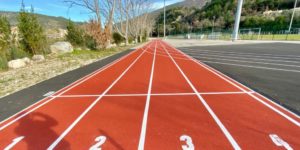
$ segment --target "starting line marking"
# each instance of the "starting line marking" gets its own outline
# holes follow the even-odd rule
[[[200,94],[201,95],[226,95],[243,94],[253,94],[257,92],[251,91],[247,92],[208,92],[190,93],[151,93],[150,96],[187,96]],[[142,93],[140,94],[107,94],[103,96],[105,97],[141,97],[149,95],[146,93]],[[81,97],[98,97],[102,95],[62,95],[60,96],[51,96],[49,97],[58,98],[64,98]]]

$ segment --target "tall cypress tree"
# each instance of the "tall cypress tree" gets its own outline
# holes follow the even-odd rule
[[[4,16],[0,16],[0,49],[1,53],[5,53],[6,52],[10,42],[11,31],[10,27],[11,28],[9,23],[6,17]]]
[[[8,68],[7,67],[7,59],[8,51],[10,40],[11,33],[10,26],[10,25],[6,17],[4,16],[0,16],[0,69]]]
[[[44,53],[45,47],[46,37],[43,29],[41,25],[40,25],[36,16],[34,13],[34,10],[32,6],[31,7],[31,11],[27,11],[26,12],[24,3],[22,1],[22,4],[18,19],[19,19],[18,29],[19,29],[20,38],[20,42],[24,51],[26,51],[33,55],[35,54],[39,54]]]

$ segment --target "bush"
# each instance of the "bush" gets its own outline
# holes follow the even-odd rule
[[[28,57],[28,53],[26,53],[26,52],[22,50],[17,48],[18,47],[13,47],[11,48],[10,48],[9,52],[10,52],[9,56],[10,58],[9,59],[11,60],[18,59],[26,57]]]
[[[67,26],[67,30],[68,32],[66,36],[66,38],[72,45],[77,46],[85,46],[84,32],[78,27],[70,20],[69,21],[69,22]]]
[[[91,36],[87,35],[84,36],[85,42],[85,46],[91,50],[96,50],[97,48],[97,43],[95,39]]]
[[[5,55],[0,54],[0,70],[7,69],[8,65],[7,67],[7,59]]]
[[[119,33],[115,32],[114,34],[113,32],[113,38],[114,42],[118,45],[122,42],[124,41],[124,39]]]
[[[128,38],[128,43],[131,44],[132,44],[134,39],[131,37]]]

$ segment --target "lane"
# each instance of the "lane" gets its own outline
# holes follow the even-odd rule
[[[103,143],[97,147],[105,149],[136,149],[138,146],[138,142],[146,98],[145,96],[137,97],[132,97],[129,96],[125,97],[98,97],[99,101],[80,119],[74,126],[62,139],[72,144],[70,149],[88,149],[98,145],[96,144],[100,142]],[[140,93],[147,93],[151,70],[152,66],[151,63],[153,59],[153,54],[143,53],[141,56],[119,80],[106,92],[103,94]],[[59,149],[63,149],[63,143],[58,141],[57,145],[52,145],[51,148]],[[152,51],[155,47],[155,42],[153,42],[147,51]],[[99,85],[94,87],[95,88],[99,88]]]
[[[64,141],[71,143],[70,148],[76,150],[88,149],[100,142],[95,139],[102,136],[106,138],[100,146],[104,149],[114,150],[127,149],[137,149],[139,141],[139,137],[142,119],[144,110],[145,102],[146,97],[129,97],[105,97],[77,124],[72,130],[54,149],[64,149]]]
[[[191,138],[195,149],[233,149],[231,145],[226,138],[202,104],[201,104],[196,96],[152,96],[151,99],[151,105],[149,113],[149,118],[147,128],[148,126],[145,147],[145,149],[182,149],[182,146],[187,145],[187,141],[179,139],[185,135]]]
[[[16,116],[17,120],[13,120],[12,124],[7,123],[1,126],[0,139],[0,149],[5,148],[9,143],[13,143],[15,139],[18,136],[24,137],[13,147],[19,147],[19,149],[45,149],[55,140],[60,137],[62,132],[80,115],[81,115],[84,110],[95,102],[95,98],[74,98],[54,98],[42,107],[36,107],[22,113]],[[137,59],[135,54],[137,53],[141,55],[142,48],[126,57],[122,60],[120,62]],[[67,149],[71,146],[63,139],[61,142],[63,149]],[[122,70],[122,68],[114,68],[115,64],[108,68],[108,70],[112,68]],[[92,77],[85,81],[90,81],[94,77]],[[101,71],[96,74],[97,75],[101,74]],[[98,78],[102,78],[99,75]],[[63,94],[66,91],[62,91]],[[10,124],[7,126],[5,125]]]
[[[251,149],[257,149],[263,147],[267,149],[274,149],[278,148],[269,136],[271,134],[275,134],[288,143],[288,144],[296,149],[299,149],[299,139],[300,129],[297,120],[293,120],[293,122],[277,112],[267,107],[262,103],[257,100],[250,94],[246,95],[203,95],[204,99],[206,99],[209,105],[216,113],[223,122],[224,124],[232,134],[233,136],[241,146],[242,148]],[[176,60],[184,69],[188,62],[181,62],[181,60]],[[197,78],[191,74],[190,74],[189,75],[190,78]],[[201,82],[206,82],[206,77],[201,80]],[[195,62],[189,60],[190,64],[195,64]],[[205,68],[199,65],[197,66]],[[185,72],[189,72],[186,69]],[[225,79],[221,78],[219,75],[220,79]]]
[[[171,96],[152,96],[149,111],[145,149],[181,149],[182,146],[188,144],[179,138],[187,137],[191,138],[196,149],[214,149],[219,148],[228,149],[232,149],[232,147],[216,123],[196,96]],[[165,57],[167,54],[161,43],[158,47],[158,51],[160,55],[157,56],[153,81],[152,92],[162,93],[166,92],[175,93],[179,92],[184,93],[193,93],[193,90],[169,57]]]

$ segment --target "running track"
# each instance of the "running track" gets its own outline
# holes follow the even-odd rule
[[[155,40],[127,55],[62,89],[0,123],[0,149],[63,149],[81,149],[101,150],[112,149],[138,149],[169,150],[182,149],[186,150],[201,149],[247,149],[254,150],[261,149],[265,150],[276,149],[300,149],[300,118],[296,115],[259,94],[208,66],[195,60],[160,40]]]

